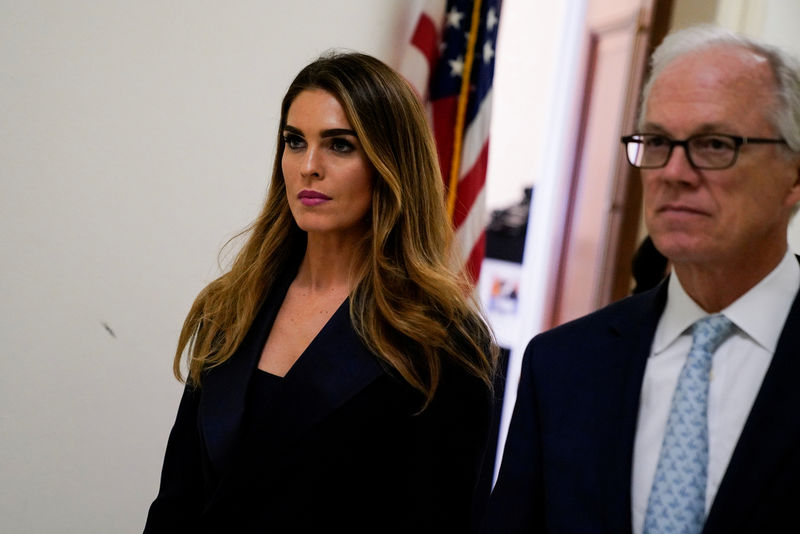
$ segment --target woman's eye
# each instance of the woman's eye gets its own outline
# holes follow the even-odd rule
[[[304,146],[304,140],[299,136],[295,134],[284,134],[283,138],[285,145],[292,150],[296,150]]]
[[[332,139],[330,144],[331,148],[334,152],[345,153],[351,152],[354,148],[353,144],[345,139],[335,138]]]

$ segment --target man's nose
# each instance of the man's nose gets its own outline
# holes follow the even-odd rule
[[[686,145],[674,145],[665,166],[655,171],[662,177],[668,180],[689,183],[696,183],[697,177],[697,169],[690,163]]]

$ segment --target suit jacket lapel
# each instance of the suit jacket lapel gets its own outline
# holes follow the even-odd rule
[[[244,411],[247,388],[269,333],[291,282],[291,277],[287,277],[276,284],[270,296],[261,307],[243,341],[232,357],[217,367],[208,372],[204,379],[199,409],[199,419],[209,458],[219,473],[230,459],[230,453],[238,435]]]
[[[267,409],[266,419],[263,423],[269,432],[253,438],[259,441],[246,444],[246,450],[257,450],[270,457],[280,457],[317,423],[382,374],[383,370],[375,357],[364,348],[351,325],[349,317],[349,300],[346,300],[303,353],[283,379],[282,390],[276,397],[275,404]],[[248,340],[230,361],[231,366],[217,375],[206,394],[203,427],[213,440],[207,438],[207,448],[218,471],[219,481],[208,508],[226,509],[243,505],[239,500],[264,484],[270,485],[286,465],[281,463],[253,463],[250,454],[236,454],[236,440],[239,435],[245,409],[246,391],[272,324],[283,299],[273,299],[259,315],[252,341]]]
[[[338,309],[310,344],[285,377],[283,407],[276,414],[276,428],[280,430],[276,436],[275,446],[289,445],[315,424],[334,411],[384,372],[376,357],[366,349],[351,325],[349,298]]]
[[[797,386],[797,378],[800,374],[800,359],[797,354],[800,349],[800,294],[795,299],[783,329],[774,355],[744,427],[709,513],[704,532],[728,532],[740,525],[759,498],[761,492],[781,470],[786,454],[800,446],[800,420],[797,416],[797,408],[800,404],[800,390]]]
[[[277,406],[274,415],[276,428],[280,429],[278,440],[270,445],[277,446],[281,443],[289,443],[384,372],[375,357],[364,347],[351,325],[348,299],[342,304],[300,357],[284,378],[285,395],[281,406]],[[248,333],[233,357],[210,372],[205,378],[200,404],[200,420],[208,455],[218,472],[224,470],[227,465],[241,425],[249,382],[289,285],[290,280],[279,285],[257,315]]]
[[[632,463],[639,403],[643,378],[655,331],[666,302],[667,288],[668,284],[666,280],[656,288],[639,296],[631,297],[624,311],[615,315],[609,323],[609,330],[613,340],[611,347],[622,358],[621,371],[624,378],[619,397],[618,418],[609,424],[610,439],[616,440],[615,455],[608,460],[611,464],[609,471],[609,483],[606,493],[608,516],[608,532],[628,533],[632,530],[631,496]]]

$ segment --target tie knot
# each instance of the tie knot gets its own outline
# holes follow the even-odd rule
[[[701,319],[694,323],[693,332],[693,346],[712,354],[733,331],[734,324],[728,318],[721,314],[715,314]]]

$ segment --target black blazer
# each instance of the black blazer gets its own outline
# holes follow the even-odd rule
[[[535,337],[525,351],[519,388],[497,484],[491,496],[483,532],[631,533],[631,482],[633,449],[641,386],[654,332],[666,302],[666,281],[657,288],[622,300],[594,313]],[[714,500],[703,532],[707,534],[798,531],[798,504],[800,500],[800,298],[796,297],[781,335],[776,351]]]
[[[261,308],[243,343],[232,358],[206,374],[201,389],[186,388],[168,442],[158,496],[150,507],[145,532],[459,532],[467,530],[471,503],[489,428],[490,396],[483,383],[455,366],[445,365],[439,389],[428,409],[417,415],[423,400],[415,390],[386,370],[363,345],[351,326],[347,300],[336,312],[283,379],[289,394],[273,408],[269,428],[276,430],[273,439],[250,446],[260,460],[254,462],[238,440],[248,385],[286,289]]]

